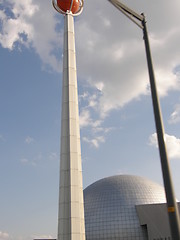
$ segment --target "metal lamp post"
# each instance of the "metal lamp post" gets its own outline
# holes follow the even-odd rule
[[[162,172],[167,202],[167,207],[170,225],[171,232],[173,240],[180,240],[180,225],[179,214],[175,197],[171,175],[169,164],[164,137],[164,132],[163,121],[161,116],[161,112],[159,100],[156,85],[151,54],[148,35],[146,24],[146,20],[144,14],[138,14],[117,0],[107,0],[111,3],[119,10],[137,25],[143,30],[143,36],[145,44],[146,55],[149,74],[150,83],[152,99],[154,114],[156,128],[160,155]]]

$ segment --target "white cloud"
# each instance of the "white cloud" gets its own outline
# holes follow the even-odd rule
[[[85,109],[81,111],[79,119],[80,126],[81,128],[89,126],[91,124],[92,120],[90,116],[90,114],[89,110]]]
[[[156,79],[158,82],[158,92],[161,97],[167,96],[169,91],[172,90],[180,90],[180,84],[179,79],[176,74],[175,74],[168,69],[167,70],[162,68],[163,69],[157,69],[156,74]]]
[[[28,0],[24,1],[20,0],[3,0],[3,8],[0,12],[0,19],[2,26],[0,33],[0,44],[5,48],[12,50],[14,49],[17,43],[24,45],[29,48],[33,47],[40,57],[43,63],[48,65],[56,71],[60,71],[60,65],[58,60],[55,54],[55,50],[62,45],[62,37],[56,32],[55,28],[58,21],[55,17],[55,12],[52,7],[51,2],[47,1],[42,1]]]
[[[21,164],[26,165],[32,166],[35,167],[37,166],[37,163],[35,159],[31,160],[30,160],[26,158],[21,158],[20,160]]]
[[[20,161],[23,165],[27,165],[35,167],[40,163],[43,158],[43,156],[41,152],[37,153],[36,155],[27,157],[22,157],[20,160]]]
[[[170,116],[169,123],[171,124],[175,124],[179,122],[180,122],[180,104],[178,104],[176,105],[174,110]]]
[[[104,143],[105,141],[105,140],[104,136],[97,136],[97,137],[90,139],[86,137],[84,137],[81,139],[85,142],[89,143],[96,148],[99,148],[100,144],[100,143]]]
[[[100,91],[102,91],[104,87],[104,83],[102,82],[97,82],[96,84],[95,82],[95,87]]]
[[[91,118],[91,114],[89,110],[86,108],[81,111],[79,119],[81,129],[82,128],[87,127],[91,126],[91,127],[95,128],[100,126],[102,122],[102,120],[94,120]],[[88,106],[91,107],[91,105]]]
[[[51,152],[49,156],[49,159],[52,160],[57,160],[58,158],[58,154],[54,152]]]
[[[93,120],[90,115],[90,111],[86,108],[84,109],[83,109],[80,115],[80,124],[81,128],[90,128],[90,131],[88,131],[88,137],[83,137],[82,140],[87,143],[96,148],[99,148],[100,144],[104,143],[106,139],[105,137],[109,132],[113,130],[113,128],[111,127],[104,127],[102,126],[103,122],[104,121],[100,119],[98,120]],[[98,135],[101,134],[100,136]]]
[[[97,105],[97,97],[94,93],[89,99],[89,103],[88,107],[90,107],[95,108]]]
[[[85,5],[83,14],[77,18],[75,26],[76,34],[78,70],[79,76],[101,91],[102,95],[94,101],[89,102],[90,106],[98,108],[102,118],[106,117],[111,110],[120,108],[134,99],[139,99],[140,96],[148,94],[148,74],[145,56],[144,44],[142,40],[142,32],[122,14],[107,1],[101,0],[87,0]],[[62,47],[63,37],[63,17],[56,14],[51,4],[51,1],[46,0],[42,1],[29,0],[25,1],[21,0],[3,0],[4,9],[0,10],[0,18],[2,22],[2,27],[0,35],[0,42],[3,47],[13,49],[16,42],[23,44],[27,47],[33,47],[38,54],[45,65],[50,65],[55,71],[61,71],[60,62],[56,53],[58,48]],[[179,76],[172,71],[180,62],[180,49],[175,47],[179,45],[178,39],[180,38],[180,25],[175,17],[179,14],[180,6],[178,0],[175,0],[172,7],[169,2],[164,3],[163,0],[158,1],[155,8],[151,2],[145,4],[138,0],[135,3],[128,0],[126,4],[138,12],[146,12],[155,71],[158,89],[161,96],[166,96],[170,90],[180,90],[180,85]],[[159,8],[161,12],[161,21],[159,21]],[[162,3],[165,8],[162,9]]]
[[[165,137],[164,138],[166,143],[167,151],[168,155],[170,159],[180,159],[180,139],[176,138],[176,137],[171,135],[165,134]],[[156,147],[156,148],[158,147],[157,138],[157,134],[156,133],[152,134],[149,138],[149,144]]]
[[[122,14],[107,1],[101,0],[87,0],[82,15],[76,19],[75,23],[77,55],[78,76],[89,84],[94,91],[91,95],[87,92],[79,98],[87,101],[87,108],[81,111],[80,121],[81,127],[101,127],[103,120],[109,115],[110,111],[124,107],[125,105],[134,100],[140,99],[141,96],[149,94],[149,80],[145,54],[144,44],[142,38],[142,32]],[[29,0],[3,0],[3,8],[0,12],[0,18],[2,25],[0,36],[0,43],[2,47],[11,49],[15,48],[17,42],[29,48],[33,47],[45,66],[49,65],[56,71],[61,71],[60,65],[61,59],[56,55],[57,49],[62,48],[63,36],[63,17],[56,14],[52,6],[51,1],[45,0],[41,1]],[[178,48],[180,35],[180,20],[175,17],[179,15],[180,4],[179,0],[175,0],[172,4],[168,1],[159,0],[155,5],[150,2],[146,3],[139,0],[135,2],[127,0],[126,4],[138,12],[146,11],[146,16],[148,28],[157,85],[160,96],[167,96],[171,90],[180,91],[180,76],[173,71],[180,63],[180,48]],[[170,120],[172,124],[179,121],[179,113],[175,111],[172,115]],[[159,12],[161,12],[161,21],[159,21]],[[92,115],[92,111],[96,111],[96,116]],[[61,52],[57,54],[61,57]]]
[[[26,164],[30,162],[29,161],[27,158],[24,158],[20,159],[20,161],[22,164]]]
[[[28,0],[25,2],[20,0],[14,1],[7,0],[4,4],[4,6],[7,6],[8,10],[11,11],[11,18],[10,16],[5,14],[5,11],[1,10],[1,15],[0,15],[2,23],[2,30],[0,36],[0,41],[1,45],[5,48],[9,48],[11,50],[13,49],[15,42],[19,41],[20,42],[25,44],[30,43],[33,37],[34,31],[33,27],[28,21],[29,18],[33,17],[33,16],[38,10],[38,6],[32,3],[32,0]],[[28,41],[24,41],[21,34],[27,35],[26,36]]]
[[[89,95],[88,92],[85,92],[81,95],[79,95],[79,99],[81,102],[81,99],[86,99],[88,96]]]
[[[145,61],[145,53],[142,38],[142,33],[122,14],[115,9],[108,1],[100,0],[87,0],[85,5],[83,14],[77,19],[75,27],[76,31],[78,63],[79,68],[78,75],[88,81],[102,91],[102,95],[98,100],[100,109],[102,116],[106,116],[109,111],[113,109],[119,108],[142,95],[147,94],[148,80],[147,67]],[[49,64],[55,71],[60,71],[60,65],[55,52],[62,44],[63,39],[62,34],[63,29],[57,31],[57,26],[60,26],[63,21],[63,17],[56,18],[55,12],[50,1],[20,0],[3,0],[4,9],[0,11],[0,18],[2,22],[2,29],[0,35],[0,42],[2,46],[13,50],[16,42],[20,42],[28,47],[33,46],[36,51],[39,55],[44,64]],[[177,48],[180,35],[180,25],[175,17],[179,12],[179,1],[175,0],[172,7],[169,3],[162,0],[158,1],[155,9],[151,2],[146,4],[139,0],[134,3],[128,0],[126,4],[133,8],[138,12],[146,11],[153,57],[159,92],[162,96],[167,95],[170,90],[176,90],[180,88],[179,80],[177,75],[173,73],[173,68],[177,66],[180,62],[180,50]],[[161,21],[159,21],[159,9],[161,9]],[[5,7],[8,8],[9,14],[5,11]],[[164,8],[160,7],[163,2]],[[169,17],[167,18],[167,12]]]
[[[25,140],[25,143],[30,144],[34,142],[34,139],[32,137],[28,136],[27,136]]]
[[[149,145],[154,146],[157,148],[158,148],[157,135],[155,132],[154,134],[152,134],[149,138]]]
[[[138,99],[143,95],[149,94],[149,82],[148,71],[146,62],[144,44],[142,40],[142,32],[122,14],[115,9],[108,1],[99,0],[99,1],[92,0],[86,2],[83,16],[77,21],[76,28],[76,36],[77,40],[78,56],[77,60],[80,67],[78,72],[84,79],[88,79],[89,83],[93,86],[97,86],[101,82],[103,87],[101,89],[102,93],[96,105],[101,113],[101,117],[106,117],[111,110],[120,108],[131,101]],[[165,1],[159,1],[155,10],[151,2],[145,4],[140,1],[133,2],[128,0],[126,4],[140,12],[145,11],[147,16],[147,22],[152,50],[152,54],[157,85],[160,96],[167,96],[170,90],[180,90],[180,84],[179,77],[172,71],[180,62],[180,51],[177,47],[180,36],[180,25],[177,26],[177,21],[174,16],[174,11],[178,14],[180,8],[178,0],[175,0],[173,7],[166,3],[166,7],[162,9],[161,5]],[[102,15],[108,20],[110,28],[106,26],[105,22]],[[161,9],[161,16],[163,20],[159,21],[159,9]],[[170,21],[166,16],[172,16]],[[92,6],[96,6],[96,10]],[[165,25],[163,27],[162,21]]]
[[[97,148],[99,147],[101,143],[104,143],[106,138],[105,137],[108,133],[114,129],[115,128],[109,127],[104,127],[104,118],[101,117],[98,111],[99,111],[97,104],[99,97],[99,95],[97,94],[92,94],[92,95],[86,92],[85,93],[81,95],[80,100],[81,98],[81,104],[85,104],[87,106],[83,108],[82,108],[80,112],[80,116],[79,121],[80,119],[80,125],[81,129],[87,128],[88,129],[89,129],[88,133],[88,137],[85,137],[83,138],[84,142],[88,143],[92,146],[93,146]],[[99,136],[100,133],[103,136]]]
[[[105,134],[109,133],[110,132],[116,128],[110,127],[95,127],[97,128],[92,128],[92,130],[94,133],[98,133],[101,132]]]
[[[0,240],[4,240],[9,239],[9,234],[6,232],[4,232],[0,231]]]

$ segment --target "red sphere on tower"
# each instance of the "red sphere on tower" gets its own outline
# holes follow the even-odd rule
[[[60,9],[65,12],[66,12],[71,9],[71,12],[74,14],[78,12],[80,5],[80,1],[78,0],[57,0],[57,4]],[[71,4],[72,4],[72,8],[71,8]]]

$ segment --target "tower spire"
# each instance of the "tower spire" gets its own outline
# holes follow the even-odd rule
[[[80,140],[79,117],[78,99],[77,82],[76,60],[74,28],[74,18],[72,12],[67,10],[67,11],[64,15],[64,41],[63,64],[63,76],[62,99],[61,129],[61,148],[60,171],[59,205],[58,228],[58,240],[85,240],[85,232],[84,209],[83,189],[82,180],[82,174],[81,151]],[[73,7],[73,2],[71,2],[70,6]],[[62,6],[56,6],[60,9]]]

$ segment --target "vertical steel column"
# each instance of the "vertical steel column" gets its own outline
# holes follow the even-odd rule
[[[156,85],[155,80],[153,67],[151,55],[149,42],[147,30],[145,17],[144,14],[142,14],[144,18],[142,22],[143,28],[144,39],[146,52],[147,60],[149,75],[151,90],[152,99],[156,128],[159,147],[159,151],[160,155],[162,171],[166,195],[167,203],[167,208],[168,212],[171,231],[172,236],[173,240],[180,240],[180,227],[179,214],[176,201],[172,182],[171,175],[168,158],[166,150],[166,147],[164,139],[164,132],[163,123],[161,115],[160,105],[159,103]]]
[[[58,240],[85,240],[84,206],[83,194],[82,177],[81,150],[80,141],[79,118],[78,100],[77,83],[76,60],[75,48],[74,25],[74,20],[73,15],[67,13],[64,17],[64,41],[63,64],[63,76],[62,99],[61,133],[61,149],[60,172],[59,208],[58,225]]]

